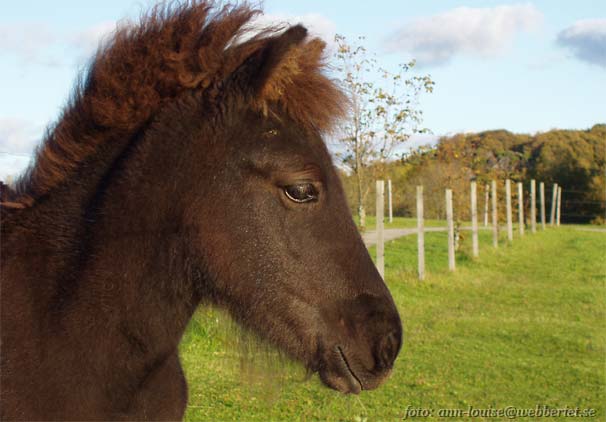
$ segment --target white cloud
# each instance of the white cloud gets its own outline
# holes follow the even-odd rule
[[[44,129],[42,125],[32,123],[22,119],[14,118],[0,118],[0,180],[6,180],[6,177],[10,175],[15,176],[22,172],[28,165],[35,148],[38,144],[42,136]]]
[[[7,182],[10,177],[14,181],[18,175],[22,173],[28,166],[30,162],[30,157],[25,156],[21,156],[7,155],[0,152],[0,180]]]
[[[57,35],[48,25],[38,22],[25,22],[23,23],[0,24],[0,54],[5,55],[14,56],[24,64],[32,64],[55,65],[57,64],[47,52],[49,48],[57,41]]]
[[[104,21],[71,35],[67,38],[70,45],[80,50],[82,54],[84,54],[88,56],[94,53],[102,42],[106,40],[114,31],[116,28],[116,21]]]
[[[21,155],[27,155],[32,154],[37,145],[39,144],[44,132],[44,126],[21,119],[9,117],[0,117],[0,152]]]
[[[69,33],[62,33],[58,30],[37,22],[24,22],[17,24],[0,24],[0,55],[8,55],[16,57],[25,65],[32,65],[55,66],[78,64],[87,59],[96,51],[100,44],[108,38],[115,30],[117,26],[116,21],[104,21],[82,30]],[[309,31],[310,35],[322,38],[332,48],[336,27],[334,23],[322,15],[313,13],[298,16],[285,14],[268,14],[260,15],[249,24],[251,28],[262,28],[270,25],[283,24],[287,26],[302,23]],[[64,54],[57,60],[58,52],[68,52]],[[130,24],[127,20],[120,24]]]
[[[433,134],[413,134],[406,143],[403,144],[404,148],[402,152],[408,152],[413,151],[423,146],[427,146],[434,147],[438,143],[440,136]]]
[[[83,56],[89,57],[96,49],[105,36],[111,33],[116,28],[116,23],[112,21],[106,21],[72,33],[65,34],[44,24],[35,22],[24,22],[16,24],[0,24],[0,55],[5,55],[15,57],[24,65],[60,66],[68,64],[70,59],[78,59]],[[66,56],[62,51],[67,51],[69,55]],[[73,56],[69,56],[70,52]]]
[[[419,65],[440,65],[449,63],[456,55],[464,55],[483,58],[491,58],[502,54],[511,44],[516,34],[520,32],[534,30],[542,24],[542,14],[531,4],[517,4],[483,8],[459,7],[437,15],[417,19],[403,26],[387,39],[387,49],[392,52],[401,51],[409,53],[416,58]]]
[[[577,21],[571,26],[563,30],[558,34],[557,43],[561,46],[570,49],[576,58],[583,61],[603,67],[606,67],[606,19],[588,19]]]
[[[285,24],[287,26],[302,24],[307,28],[310,36],[320,38],[326,42],[329,48],[333,48],[334,44],[334,37],[336,33],[336,24],[327,18],[319,14],[315,13],[306,14],[297,16],[279,13],[281,14],[263,14],[256,17],[249,25],[252,28],[262,28],[273,25]]]
[[[0,118],[0,151],[15,154],[31,154],[42,138],[44,126],[21,119],[8,117],[10,118]]]

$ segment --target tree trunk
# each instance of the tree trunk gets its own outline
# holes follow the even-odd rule
[[[362,176],[359,169],[356,173],[357,185],[357,195],[358,209],[359,225],[361,229],[364,229],[366,225],[366,213],[364,205],[364,198],[363,189]]]
[[[359,222],[360,229],[365,229],[366,217],[366,213],[365,208],[361,203],[358,207],[358,213],[360,224]]]
[[[355,172],[357,184],[357,195],[358,209],[359,225],[360,229],[364,229],[366,225],[366,214],[364,204],[364,198],[365,196],[363,190],[364,189],[363,185],[362,164],[360,154],[360,143],[357,132],[355,135],[356,140],[355,147]]]

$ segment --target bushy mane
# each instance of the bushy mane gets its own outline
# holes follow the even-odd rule
[[[96,54],[86,76],[76,87],[72,98],[54,127],[50,128],[37,152],[35,161],[19,182],[9,201],[12,207],[24,207],[29,206],[73,175],[85,160],[107,145],[130,139],[145,127],[164,103],[169,102],[188,90],[199,90],[210,100],[223,98],[220,94],[224,81],[250,57],[278,36],[278,28],[266,29],[252,36],[249,22],[260,12],[245,5],[218,7],[210,1],[197,0],[170,6],[159,4],[136,25],[122,25]],[[257,97],[250,100],[250,106],[265,112],[272,105],[279,107],[299,123],[323,131],[329,129],[336,118],[342,114],[345,101],[341,92],[323,73],[323,52],[325,45],[320,39],[304,39],[289,49]]]

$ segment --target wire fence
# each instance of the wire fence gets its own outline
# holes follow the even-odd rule
[[[503,181],[494,180],[481,186],[475,181],[470,182],[465,213],[461,208],[465,205],[460,201],[455,201],[453,189],[444,189],[444,206],[446,227],[442,227],[441,231],[447,231],[448,267],[450,271],[455,271],[461,221],[456,219],[452,203],[457,203],[459,208],[457,212],[465,215],[472,238],[472,256],[476,259],[479,255],[478,234],[481,227],[492,231],[492,248],[499,248],[501,233],[505,232],[509,244],[513,243],[515,238],[524,236],[528,232],[532,233],[552,227],[560,227],[563,216],[570,222],[575,216],[587,218],[587,213],[575,213],[573,204],[589,202],[603,208],[605,201],[587,201],[575,199],[573,195],[586,192],[564,188],[555,183],[547,187],[545,183],[532,180],[526,183],[521,182],[513,183],[508,179]],[[379,273],[384,277],[385,253],[384,217],[385,201],[387,201],[388,216],[389,222],[393,220],[392,209],[394,188],[389,180],[386,198],[384,192],[385,181],[379,180],[376,184],[376,262]],[[424,186],[416,186],[416,226],[418,261],[418,278],[422,281],[425,277],[425,232],[437,230],[427,228],[427,205],[424,199]],[[574,198],[568,199],[568,194]]]

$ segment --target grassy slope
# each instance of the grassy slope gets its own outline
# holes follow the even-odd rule
[[[190,326],[182,344],[182,358],[191,389],[187,420],[382,420],[401,420],[408,406],[430,408],[505,407],[534,408],[538,403],[556,407],[592,407],[598,410],[598,420],[604,420],[606,333],[606,265],[604,261],[606,234],[575,231],[561,228],[528,236],[509,246],[504,244],[496,251],[490,247],[490,233],[481,233],[481,257],[476,263],[468,256],[469,238],[464,239],[456,273],[450,275],[446,270],[445,232],[426,234],[428,279],[422,283],[416,281],[416,237],[412,236],[390,242],[386,248],[387,281],[403,317],[406,334],[405,346],[397,361],[394,373],[387,383],[376,391],[364,392],[358,397],[344,396],[322,387],[316,377],[302,382],[304,374],[291,365],[273,367],[272,375],[257,382],[242,382],[243,373],[240,369],[240,357],[216,312],[208,309],[200,311]]]

